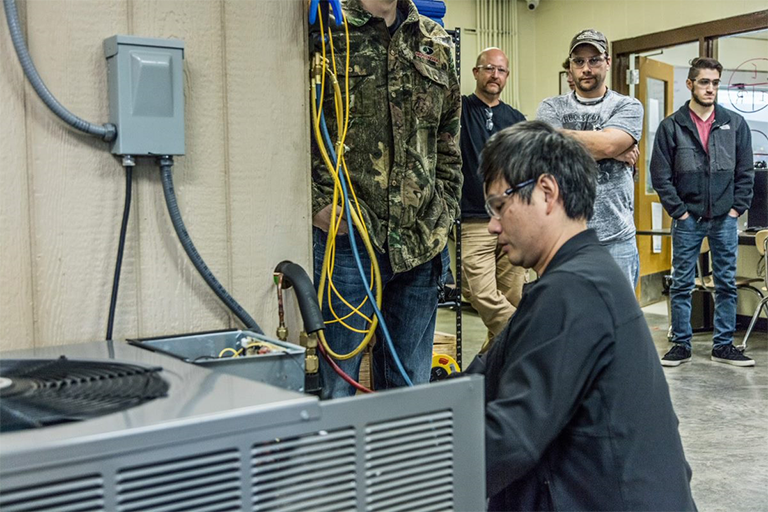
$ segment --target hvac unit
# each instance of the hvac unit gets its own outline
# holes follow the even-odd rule
[[[123,343],[96,342],[3,353],[0,383],[3,431],[0,435],[0,509],[4,511],[169,511],[482,510],[485,506],[483,380],[477,376],[369,395],[328,401],[194,365],[169,356]]]

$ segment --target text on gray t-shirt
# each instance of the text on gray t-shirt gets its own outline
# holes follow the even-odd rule
[[[573,92],[563,95],[545,99],[539,106],[536,117],[556,128],[584,131],[601,130],[608,128],[617,128],[627,133],[637,142],[641,139],[643,120],[643,108],[641,103],[636,99],[608,90],[603,100],[593,104],[582,104],[575,97]],[[614,159],[603,159],[598,161],[599,172],[594,214],[587,226],[595,230],[601,242],[614,242],[632,239],[636,235],[633,214],[634,192],[633,170],[629,165]]]

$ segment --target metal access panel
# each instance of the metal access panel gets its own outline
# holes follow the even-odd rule
[[[122,35],[115,35],[103,41],[108,67],[110,122],[117,126],[117,138],[112,144],[111,152],[120,155],[184,155],[185,149],[183,79],[183,62],[184,42],[180,40],[147,38]]]
[[[220,331],[145,339],[127,340],[132,345],[172,356],[188,363],[199,365],[210,369],[269,384],[284,389],[303,392],[305,380],[305,348],[297,345],[269,338],[251,331],[235,330]],[[266,354],[242,355],[238,357],[218,357],[222,350],[229,348],[237,349],[249,339],[266,342],[284,349]]]

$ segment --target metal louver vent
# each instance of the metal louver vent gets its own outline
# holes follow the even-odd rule
[[[365,468],[366,488],[366,510],[372,511],[429,510],[453,510],[453,415],[451,411],[438,412],[370,425],[366,429],[366,464]]]
[[[74,479],[46,482],[34,486],[12,489],[0,488],[0,509],[4,512],[48,512],[75,512],[104,511],[103,486],[103,480],[100,475],[95,474]]]
[[[193,512],[234,511],[243,509],[241,494],[241,466],[239,452],[233,449],[228,451],[208,453],[193,457],[168,460],[157,463],[120,469],[117,476],[118,510],[122,512],[144,511],[167,512],[176,511]]]
[[[320,511],[356,510],[356,442],[354,428],[335,431],[321,431],[309,435],[278,440],[254,446],[252,450],[252,479],[254,490],[254,511]]]

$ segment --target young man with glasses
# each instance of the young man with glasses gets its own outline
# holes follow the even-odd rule
[[[539,106],[537,117],[582,142],[600,167],[595,213],[590,225],[624,272],[634,289],[639,278],[639,257],[635,240],[634,209],[634,165],[639,154],[636,143],[641,139],[643,122],[643,107],[639,101],[610,90],[606,84],[606,77],[611,64],[606,36],[592,28],[580,32],[571,40],[569,58],[575,90],[567,94],[546,99]]]
[[[500,97],[509,77],[509,61],[503,51],[497,48],[489,48],[479,53],[473,72],[476,83],[475,93],[462,97],[461,131],[460,144],[462,155],[462,170],[464,177],[461,204],[462,228],[461,232],[462,252],[462,293],[470,302],[479,315],[488,330],[488,337],[482,351],[486,350],[493,337],[500,333],[515,310],[521,296],[526,274],[524,269],[511,265],[498,246],[496,236],[487,232],[488,216],[485,212],[482,179],[478,173],[480,152],[490,136],[504,128],[526,120],[520,112],[503,102]]]
[[[482,153],[481,170],[486,191],[490,233],[498,236],[499,243],[512,264],[534,269],[540,278],[526,285],[517,312],[487,352],[477,357],[465,372],[485,375],[485,418],[486,476],[489,510],[662,510],[695,511],[690,489],[691,470],[686,461],[668,388],[649,330],[632,290],[624,282],[623,273],[587,224],[592,215],[599,169],[582,144],[540,121],[518,123],[490,138]]]
[[[692,61],[686,82],[692,98],[675,113],[663,120],[656,134],[651,164],[652,183],[665,209],[672,218],[673,266],[671,293],[671,321],[674,346],[662,359],[663,366],[677,366],[691,360],[691,293],[694,287],[696,264],[704,236],[709,239],[715,288],[714,332],[711,360],[737,366],[754,366],[754,361],[732,346],[736,323],[737,290],[735,279],[738,243],[737,218],[750,207],[753,191],[754,171],[750,128],[740,114],[725,109],[716,103],[723,68],[716,59],[698,58]]]

